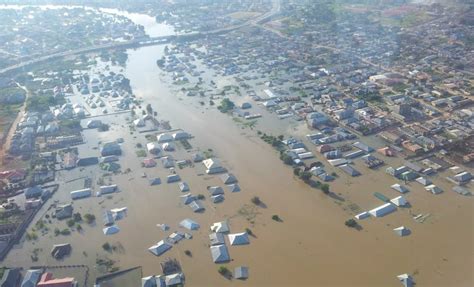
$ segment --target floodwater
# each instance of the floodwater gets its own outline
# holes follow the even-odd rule
[[[416,183],[409,184],[410,192],[405,196],[412,205],[411,210],[400,208],[396,212],[381,218],[371,218],[361,222],[363,228],[360,232],[346,227],[343,222],[355,215],[348,206],[355,203],[363,210],[371,209],[382,203],[372,195],[376,190],[392,198],[399,195],[388,187],[397,181],[384,172],[384,168],[373,172],[356,160],[356,167],[363,175],[354,179],[326,165],[327,172],[337,171],[339,178],[331,184],[331,189],[338,197],[330,197],[310,188],[293,177],[292,170],[281,163],[275,150],[257,137],[256,130],[277,134],[296,135],[301,137],[308,132],[306,128],[293,122],[277,120],[275,116],[257,107],[257,112],[264,114],[254,130],[242,129],[230,117],[219,112],[199,105],[199,99],[182,96],[166,83],[166,78],[156,66],[155,61],[163,55],[163,45],[129,50],[129,59],[124,73],[130,79],[134,93],[146,103],[150,103],[160,119],[170,120],[172,126],[190,132],[195,138],[190,141],[194,149],[211,150],[239,180],[242,192],[231,194],[226,191],[224,203],[212,204],[207,198],[204,202],[207,211],[197,215],[179,201],[180,192],[176,184],[167,184],[151,187],[140,175],[145,171],[149,178],[159,176],[163,180],[169,172],[160,166],[150,169],[143,169],[135,153],[137,143],[146,144],[143,134],[130,134],[125,114],[103,117],[104,121],[112,123],[111,131],[102,134],[88,129],[85,133],[87,144],[80,147],[80,151],[99,154],[94,148],[102,141],[124,138],[124,154],[120,162],[123,170],[130,168],[132,173],[110,177],[111,181],[119,185],[121,192],[108,197],[79,200],[74,203],[75,211],[95,213],[98,225],[91,227],[83,224],[84,232],[65,237],[54,237],[50,232],[36,243],[24,241],[9,254],[4,264],[26,266],[32,265],[87,264],[94,267],[96,257],[106,254],[101,247],[105,241],[122,246],[118,251],[108,255],[123,269],[141,265],[145,276],[160,273],[159,262],[168,257],[177,258],[182,265],[189,286],[401,286],[395,275],[406,273],[413,274],[418,286],[473,286],[473,229],[473,198],[456,195],[442,175],[432,180],[446,192],[439,195],[431,195]],[[255,235],[248,246],[228,246],[232,261],[226,264],[230,269],[242,265],[249,267],[250,276],[247,281],[228,280],[216,273],[218,266],[212,262],[208,244],[208,228],[210,223],[230,219],[231,232],[241,232],[248,226]],[[196,220],[201,226],[192,240],[183,240],[158,259],[146,249],[178,228],[178,222],[187,217]],[[206,186],[222,184],[218,176],[203,175],[205,169],[199,164],[193,168],[177,169],[177,173],[189,184],[193,194],[207,194]],[[114,208],[128,206],[128,216],[117,224],[122,231],[107,238],[102,233],[101,212],[106,208]],[[73,255],[58,263],[48,255],[52,244],[68,242],[73,245]],[[99,179],[96,166],[81,171],[77,169],[60,174],[59,181],[87,175]],[[65,183],[52,200],[69,201],[69,191],[81,188],[82,181]],[[412,230],[411,236],[402,238],[395,235],[392,229],[402,225]],[[410,213],[432,214],[424,223],[416,223]],[[41,248],[39,262],[32,264],[28,255],[36,248]],[[254,207],[249,200],[254,196],[259,196],[266,207]],[[173,155],[178,159],[190,158],[190,153],[180,149]],[[163,232],[155,226],[164,222],[172,227],[168,232]],[[391,159],[386,166],[402,164],[402,159]],[[284,222],[275,222],[270,217],[276,213]],[[191,250],[192,257],[184,256],[184,250]],[[100,273],[91,268],[93,278]]]

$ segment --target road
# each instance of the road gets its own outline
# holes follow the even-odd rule
[[[182,40],[191,39],[196,37],[227,33],[250,25],[260,24],[270,19],[281,11],[281,0],[272,0],[272,9],[268,12],[255,18],[241,24],[228,27],[205,32],[198,32],[181,35],[173,35],[157,37],[134,39],[134,40],[116,43],[103,44],[103,45],[88,47],[46,55],[38,58],[12,65],[0,70],[0,76],[29,66],[51,60],[65,57],[75,55],[110,49],[124,48],[134,46],[140,46],[162,44],[174,40]]]

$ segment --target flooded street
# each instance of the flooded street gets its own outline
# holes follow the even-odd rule
[[[363,176],[351,177],[330,166],[309,142],[304,143],[323,162],[328,173],[337,172],[338,178],[329,185],[335,196],[328,196],[295,178],[292,169],[281,162],[277,151],[258,137],[257,130],[276,135],[294,136],[303,139],[310,131],[305,124],[290,120],[278,120],[277,116],[258,106],[254,109],[263,115],[253,130],[239,125],[229,116],[208,105],[202,106],[199,97],[185,97],[179,91],[179,86],[170,86],[170,79],[157,68],[156,61],[164,54],[164,46],[151,46],[128,51],[128,61],[123,73],[130,81],[133,92],[138,98],[151,105],[159,120],[169,120],[174,129],[183,129],[194,137],[190,142],[194,149],[187,151],[180,146],[173,156],[177,159],[190,159],[193,152],[211,150],[227,169],[237,177],[242,191],[237,193],[225,192],[226,200],[219,204],[210,203],[206,186],[223,185],[219,177],[207,175],[202,164],[177,170],[182,179],[189,184],[192,194],[205,194],[205,213],[194,213],[180,202],[178,184],[166,184],[164,180],[169,172],[159,163],[157,167],[146,169],[141,166],[142,158],[138,158],[135,152],[138,143],[146,145],[145,135],[137,132],[131,134],[128,123],[129,113],[105,116],[101,120],[111,125],[110,131],[103,133],[85,129],[86,144],[79,146],[80,154],[98,155],[97,143],[123,138],[121,165],[123,170],[130,168],[131,173],[112,175],[106,179],[119,186],[121,192],[109,196],[88,198],[74,202],[75,212],[96,214],[97,226],[85,226],[82,233],[75,232],[67,237],[55,237],[51,234],[37,242],[23,241],[11,251],[3,264],[9,265],[28,266],[32,264],[29,255],[36,248],[41,248],[38,265],[59,265],[49,254],[52,244],[67,242],[73,246],[72,255],[59,264],[83,264],[95,266],[97,255],[105,253],[101,247],[105,242],[116,243],[122,247],[107,256],[123,269],[142,265],[144,276],[160,273],[159,263],[165,258],[178,258],[186,277],[186,286],[390,286],[401,286],[395,275],[406,273],[415,274],[417,286],[469,286],[473,280],[472,259],[474,247],[474,204],[472,198],[461,196],[451,191],[451,186],[445,178],[446,171],[433,179],[445,192],[436,196],[427,192],[416,182],[408,184],[410,192],[405,195],[412,208],[401,208],[384,218],[371,218],[361,221],[362,231],[345,227],[344,222],[356,214],[351,209],[354,205],[365,211],[380,205],[381,201],[373,196],[373,192],[381,192],[392,198],[400,195],[389,187],[398,181],[385,172],[385,167],[402,165],[402,158],[384,159],[387,164],[378,170],[369,170],[360,159],[355,160],[355,166]],[[218,265],[213,263],[209,249],[209,225],[225,219],[229,220],[232,234],[250,228],[254,234],[248,246],[228,246],[232,261],[225,265],[232,269],[237,266],[248,266],[250,275],[247,281],[227,280],[217,272]],[[194,239],[181,241],[161,257],[155,257],[146,249],[179,228],[178,223],[185,218],[191,218],[201,225],[200,229],[192,232]],[[121,231],[117,234],[106,238],[102,232],[102,212],[106,209],[124,207],[128,207],[128,216],[118,223]],[[100,175],[97,167],[88,167],[83,170],[59,171],[59,181],[88,175],[96,182]],[[82,181],[64,183],[51,200],[70,202],[69,191],[81,188]],[[391,229],[402,225],[410,228],[413,233],[408,237],[397,237]],[[423,224],[413,221],[412,214],[432,214]],[[149,186],[148,179],[159,176],[164,183],[157,186]],[[249,200],[258,195],[265,207],[257,207]],[[161,222],[172,226],[166,233],[155,226]],[[173,31],[157,27],[152,36]],[[92,267],[90,271],[91,279],[100,275],[100,271]],[[376,148],[383,146],[377,139],[371,139],[370,145]],[[272,215],[278,215],[283,222],[272,221]],[[192,258],[183,254],[185,250],[192,251]],[[250,98],[236,98],[235,101],[250,101]],[[47,210],[41,210],[37,217],[42,216]],[[149,178],[140,178],[144,171]],[[150,24],[151,32],[157,26]],[[221,79],[216,78],[219,87]]]

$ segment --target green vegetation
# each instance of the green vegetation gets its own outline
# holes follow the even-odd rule
[[[192,252],[190,250],[186,250],[185,249],[184,254],[190,257],[192,257]]]
[[[29,232],[27,232],[26,235],[26,240],[31,241],[37,240],[38,239],[38,235],[33,231]]]
[[[272,215],[271,219],[272,217],[272,220],[279,222],[281,222],[282,221],[280,217],[277,215]]]
[[[80,122],[80,120],[74,119],[67,119],[59,122],[59,126],[64,130],[65,129],[73,131],[81,130],[82,128]]]
[[[225,266],[220,266],[218,269],[219,274],[224,275],[222,276],[227,276],[231,273],[229,269]]]
[[[293,159],[288,154],[283,151],[281,151],[280,154],[280,160],[282,160],[284,164],[288,165],[292,165],[293,163]]]
[[[325,194],[329,194],[330,190],[330,188],[328,184],[323,184],[321,185],[321,189]]]
[[[102,247],[105,251],[110,252],[112,251],[112,246],[107,242],[103,244]]]
[[[357,221],[353,219],[350,219],[345,221],[345,225],[348,227],[353,228],[357,227],[358,225]]]
[[[276,137],[271,135],[267,135],[266,133],[263,133],[260,138],[269,144],[271,144],[274,148],[278,150],[282,150],[283,146],[282,139],[281,141],[280,137]]]
[[[43,112],[49,110],[49,107],[52,106],[61,105],[65,103],[65,101],[64,97],[55,97],[52,95],[36,95],[34,96],[30,96],[27,101],[26,105],[26,109],[29,111],[34,111]]]
[[[251,200],[252,203],[256,205],[260,205],[262,203],[259,197],[258,196],[254,196]]]
[[[84,215],[84,218],[87,224],[92,224],[96,219],[95,215],[87,213],[87,214]]]
[[[297,167],[293,169],[293,173],[295,176],[299,176],[301,171],[301,168]]]
[[[136,151],[137,158],[138,157],[146,157],[147,153],[146,150],[142,149],[140,149]]]
[[[221,102],[219,106],[217,107],[222,113],[226,113],[232,110],[235,106],[235,105],[230,99],[226,98],[224,98]]]
[[[182,144],[185,150],[189,150],[193,148],[192,147],[188,140],[186,139],[181,139],[179,142]]]
[[[307,182],[311,179],[312,175],[309,171],[302,171],[304,172],[300,172],[299,177],[299,178],[305,182]]]

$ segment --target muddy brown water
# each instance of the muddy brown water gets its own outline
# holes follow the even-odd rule
[[[405,196],[412,205],[411,210],[400,208],[394,213],[382,218],[372,218],[361,221],[362,231],[346,228],[343,222],[355,214],[348,205],[355,204],[362,210],[371,209],[383,203],[372,195],[376,190],[392,198],[399,195],[388,187],[398,181],[384,172],[385,166],[377,171],[369,170],[357,159],[354,166],[364,175],[353,179],[326,164],[328,172],[336,171],[340,176],[330,187],[342,200],[331,198],[295,179],[290,168],[283,165],[278,158],[278,153],[257,137],[255,131],[240,128],[230,117],[215,110],[199,107],[198,99],[179,97],[167,86],[154,62],[161,56],[163,47],[149,47],[130,51],[128,66],[125,72],[130,79],[135,94],[151,104],[160,118],[170,120],[173,128],[182,128],[196,137],[190,141],[194,149],[211,150],[239,180],[242,192],[230,194],[226,189],[225,202],[213,205],[207,198],[204,202],[207,211],[201,214],[194,213],[179,201],[180,192],[176,184],[163,184],[152,187],[140,175],[145,171],[149,177],[159,176],[163,180],[169,172],[160,166],[144,170],[140,165],[141,159],[135,156],[136,143],[147,143],[142,134],[130,135],[124,115],[104,117],[113,124],[109,133],[85,132],[89,143],[79,148],[90,153],[99,152],[92,149],[99,141],[124,137],[124,155],[121,160],[122,169],[131,168],[132,173],[110,177],[122,190],[108,199],[94,197],[74,202],[75,210],[83,213],[90,212],[97,216],[97,226],[82,224],[84,232],[65,237],[54,237],[51,232],[36,242],[23,241],[9,255],[3,264],[25,266],[33,265],[28,255],[36,248],[42,248],[39,264],[87,264],[93,268],[97,256],[105,256],[101,246],[105,241],[121,246],[120,250],[107,256],[123,269],[139,265],[143,266],[143,276],[160,273],[159,263],[166,257],[176,257],[182,265],[188,286],[401,286],[395,276],[406,272],[413,274],[418,286],[473,286],[473,198],[459,196],[451,191],[451,186],[442,175],[432,180],[446,192],[436,196],[428,193],[417,183],[409,183],[410,192]],[[248,246],[228,246],[232,261],[226,264],[230,269],[242,265],[249,267],[250,277],[247,281],[228,280],[216,273],[218,266],[212,262],[208,244],[209,224],[226,219],[230,220],[231,232],[240,232],[249,227],[255,235]],[[178,222],[187,217],[196,220],[201,226],[192,240],[183,240],[159,258],[154,256],[146,249],[178,228]],[[204,167],[198,164],[193,168],[177,169],[177,173],[189,184],[193,194],[207,194],[206,187],[210,185],[223,185],[218,176],[204,175]],[[262,111],[264,116],[254,128],[274,134],[293,134],[301,137],[309,131],[294,122],[276,120],[276,116]],[[121,230],[118,234],[107,237],[102,234],[101,210],[124,206],[128,206],[128,216],[117,223]],[[73,255],[58,263],[49,256],[50,245],[69,241],[73,246]],[[62,173],[60,180],[88,175],[96,179],[100,175],[95,167]],[[69,201],[68,192],[80,187],[81,180],[63,185],[54,198],[62,202]],[[411,236],[401,238],[395,235],[392,229],[402,225],[412,230]],[[424,223],[416,223],[410,213],[432,214]],[[249,201],[254,196],[259,196],[267,207],[256,207]],[[174,155],[179,159],[190,158],[191,153],[180,148]],[[169,224],[172,228],[166,233],[155,226],[159,223]],[[390,159],[387,164],[395,165],[403,163],[402,159]],[[275,222],[270,217],[276,213],[284,222]],[[192,258],[183,254],[185,250],[192,251]],[[91,268],[92,278],[100,273]],[[65,222],[55,224],[65,228]],[[315,153],[315,147],[308,145]]]

